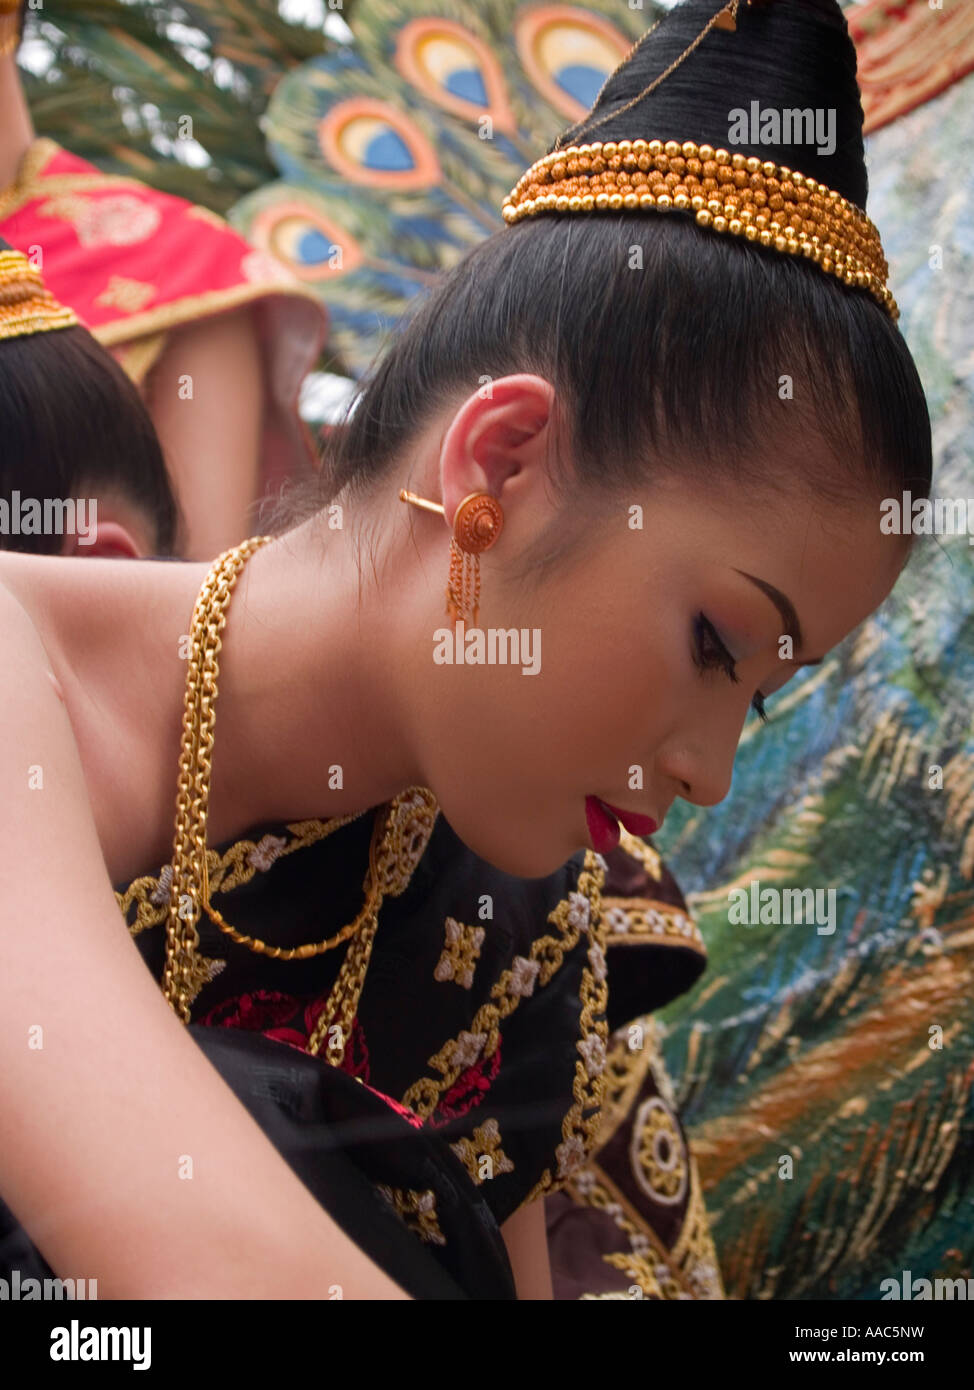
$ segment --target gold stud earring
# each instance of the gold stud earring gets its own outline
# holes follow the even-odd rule
[[[446,589],[446,614],[453,622],[466,621],[472,614],[472,625],[477,626],[479,619],[480,580],[479,556],[497,541],[504,524],[503,510],[498,500],[487,493],[473,493],[464,498],[458,507],[454,519],[454,533],[451,540],[449,577]],[[399,493],[400,500],[445,517],[445,508],[402,488]]]

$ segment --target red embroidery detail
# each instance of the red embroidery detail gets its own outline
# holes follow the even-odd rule
[[[290,1032],[279,1027],[293,1018],[297,1002],[293,997],[271,991],[257,990],[237,997],[225,1000],[208,1012],[201,1020],[204,1025],[241,1028],[250,1031],[268,1032],[271,1036],[272,1030]]]
[[[429,1117],[429,1124],[434,1127],[445,1125],[451,1120],[462,1116],[482,1103],[498,1073],[501,1063],[501,1036],[498,1032],[497,1046],[489,1058],[483,1057],[459,1076],[453,1086],[446,1091],[436,1109]]]

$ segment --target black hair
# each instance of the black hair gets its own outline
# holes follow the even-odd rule
[[[136,387],[115,360],[81,325],[0,340],[0,496],[9,501],[13,490],[34,499],[98,498],[105,491],[117,492],[141,510],[153,528],[154,554],[171,555],[176,542],[179,514],[154,426]],[[64,540],[59,535],[0,535],[0,548],[59,554]]]
[[[720,481],[785,489],[797,482],[839,499],[904,490],[926,496],[932,472],[930,422],[916,366],[896,325],[866,289],[848,287],[810,261],[698,226],[690,213],[606,211],[568,215],[545,211],[497,232],[452,269],[410,317],[326,444],[330,495],[368,493],[440,408],[471,395],[483,378],[530,370],[553,382],[573,471],[553,478],[555,488],[595,497],[676,469]],[[720,7],[720,0],[689,0],[670,11],[610,77],[588,117],[564,134],[561,144],[628,139],[694,140],[786,165],[824,183],[865,210],[867,187],[854,47],[837,0],[777,0],[765,9],[740,4],[736,33],[714,29],[654,92],[619,112],[681,54]],[[728,144],[731,112],[756,100],[762,108],[828,108],[835,112],[835,149],[824,154],[814,145]],[[798,457],[807,438],[825,440],[832,459]],[[779,395],[779,380],[791,377],[792,400]]]

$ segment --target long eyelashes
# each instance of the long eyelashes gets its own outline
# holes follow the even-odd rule
[[[736,670],[735,662],[710,621],[701,612],[696,615],[693,625],[694,631],[693,653],[694,661],[701,670],[721,670],[732,682],[739,683],[740,679]],[[753,697],[751,705],[763,723],[769,722],[764,703],[764,698],[760,691]]]

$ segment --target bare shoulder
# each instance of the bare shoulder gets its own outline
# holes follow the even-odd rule
[[[71,787],[84,805],[87,801],[83,773],[62,690],[35,620],[15,588],[7,583],[0,568],[0,644],[4,656],[0,666],[0,765],[3,775],[5,809],[0,814],[6,822],[21,798],[17,795],[18,782],[25,790],[40,790],[43,774],[32,759],[25,762],[27,755],[47,752],[56,755],[63,788]],[[28,786],[28,767],[33,767],[32,785]],[[19,768],[24,777],[16,776]]]

